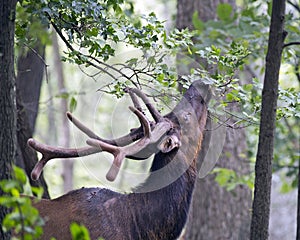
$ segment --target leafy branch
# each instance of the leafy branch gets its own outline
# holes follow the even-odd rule
[[[21,196],[20,194],[22,193],[27,180],[26,175],[23,170],[15,166],[13,167],[14,173],[14,179],[10,180],[3,180],[0,182],[0,186],[5,194],[0,197],[0,204],[11,209],[11,212],[5,216],[2,225],[4,231],[12,231],[16,234],[23,240],[28,239],[38,239],[41,235],[43,231],[42,228],[44,222],[38,213],[38,210],[32,206],[31,199],[27,196]],[[32,187],[32,191],[34,191],[41,199],[42,193],[42,189]]]
[[[37,16],[43,21],[52,26],[68,49],[62,59],[86,68],[91,67],[97,70],[97,74],[89,74],[81,67],[82,71],[94,78],[100,74],[104,74],[108,76],[112,79],[111,83],[107,85],[108,93],[112,89],[111,93],[119,97],[123,95],[122,89],[120,86],[129,84],[139,88],[150,86],[146,83],[151,82],[153,89],[159,88],[161,89],[175,87],[175,82],[177,77],[175,71],[164,62],[164,58],[168,56],[175,57],[176,51],[184,48],[190,52],[193,34],[188,32],[188,30],[175,30],[167,35],[162,22],[157,19],[154,13],[151,13],[147,16],[134,14],[133,5],[123,0],[114,1],[104,0],[93,1],[89,0],[78,2],[62,0],[48,1],[42,1],[36,0],[29,2],[23,2],[23,7],[27,12]],[[125,44],[141,51],[143,55],[138,59],[134,58],[130,59],[125,63],[109,64],[107,61],[115,56],[115,48],[121,44]]]

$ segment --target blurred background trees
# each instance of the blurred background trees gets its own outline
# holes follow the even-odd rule
[[[196,191],[194,192],[193,203],[191,210],[191,215],[183,238],[188,240],[197,239],[201,239],[201,236],[206,236],[207,239],[223,239],[224,237],[230,239],[249,239],[250,225],[251,190],[244,185],[239,185],[230,191],[218,184],[215,180],[215,174],[211,174],[199,179],[196,185]],[[236,1],[191,1],[177,0],[176,28],[183,29],[187,28],[193,30],[198,27],[200,31],[199,22],[203,30],[210,20],[212,22],[218,19],[225,22],[225,14],[228,20],[233,17],[233,12],[236,11]],[[222,152],[216,165],[217,168],[229,169],[235,172],[238,177],[244,174],[250,174],[250,165],[246,156],[247,148],[244,128],[231,128],[227,127],[225,131],[225,140]],[[210,75],[214,75],[216,68],[205,59],[199,56],[195,56],[202,65],[203,69],[207,69]],[[241,110],[236,101],[223,108],[233,114]],[[194,46],[198,51],[204,49],[197,44],[207,44],[201,38],[201,34],[195,36],[194,42]],[[232,116],[225,124],[232,125],[237,121]],[[209,146],[209,142],[212,139],[206,135],[205,142],[208,142],[203,146]],[[226,45],[229,44],[233,39],[223,41]],[[201,158],[205,158],[206,151],[202,151]],[[227,14],[225,8],[231,9]],[[214,134],[212,130],[209,134]],[[224,36],[220,36],[222,40]],[[220,142],[215,142],[214,145]]]
[[[71,127],[67,133],[64,114],[66,110],[72,111],[99,134],[109,138],[126,132],[137,124],[124,107],[129,104],[122,89],[127,86],[141,88],[153,97],[161,111],[167,112],[179,95],[177,88],[179,83],[183,90],[195,79],[201,78],[211,90],[210,119],[214,127],[208,128],[212,135],[219,129],[226,131],[220,155],[211,157],[210,152],[200,157],[199,161],[218,163],[212,172],[208,175],[209,166],[198,182],[190,221],[182,238],[199,239],[201,235],[214,239],[244,239],[250,229],[251,197],[254,181],[254,165],[257,145],[262,83],[272,3],[263,1],[203,1],[159,1],[148,3],[129,1],[95,1],[91,0],[75,1],[34,1],[20,1],[16,6],[15,50],[17,58],[16,65],[17,115],[16,136],[18,145],[16,159],[17,164],[25,169],[29,176],[38,156],[26,146],[27,139],[33,135],[44,143],[79,146],[85,141],[77,130]],[[275,148],[273,170],[273,210],[271,214],[271,239],[293,238],[295,234],[296,218],[296,200],[295,189],[298,185],[299,149],[299,31],[299,2],[288,1],[285,21],[286,43],[283,53],[280,81]],[[55,197],[70,189],[85,186],[101,186],[113,188],[120,191],[129,191],[132,186],[139,184],[146,176],[149,161],[144,163],[126,162],[120,178],[112,186],[103,178],[111,160],[109,156],[102,154],[95,157],[86,157],[61,167],[61,162],[55,161],[46,168],[44,174],[47,184],[42,177],[40,182],[29,182],[33,185],[44,187],[44,197]],[[186,66],[186,70],[177,74],[176,62],[183,59],[180,66]],[[291,203],[290,207],[284,206],[280,200],[288,198]],[[215,142],[211,141],[206,149],[216,149]],[[10,177],[1,172],[1,180]],[[283,222],[291,221],[278,231]],[[280,214],[280,220],[275,216],[277,210]],[[63,62],[57,60],[60,53]]]

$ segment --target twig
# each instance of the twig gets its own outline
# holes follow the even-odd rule
[[[260,124],[255,122],[251,120],[249,120],[247,119],[236,115],[226,110],[224,110],[225,112],[226,113],[232,116],[233,117],[234,117],[243,121],[245,121],[255,125],[259,125]]]
[[[300,9],[299,5],[296,4],[289,0],[287,2],[292,6],[300,13]]]
[[[294,41],[296,42],[291,42],[283,45],[283,49],[286,47],[294,45],[300,45],[300,42],[298,42]]]
[[[295,65],[295,74],[297,78],[299,83],[300,83],[300,74],[299,69],[300,61],[298,60]]]
[[[45,67],[46,82],[48,83],[49,82],[49,78],[47,68],[49,67],[48,63],[47,65],[43,57],[33,48],[28,45],[29,44],[24,43],[24,45],[32,51],[43,63]]]

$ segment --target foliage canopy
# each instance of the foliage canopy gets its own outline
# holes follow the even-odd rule
[[[267,39],[269,29],[271,2],[245,0],[235,13],[229,3],[220,4],[217,8],[218,19],[204,22],[199,19],[197,11],[193,15],[194,30],[174,30],[168,33],[164,27],[164,22],[159,20],[153,12],[148,15],[136,14],[134,10],[134,2],[122,0],[86,0],[82,1],[58,0],[51,1],[43,0],[27,1],[23,0],[19,6],[16,33],[17,44],[30,46],[38,39],[44,43],[48,42],[45,31],[50,25],[54,28],[65,44],[66,48],[64,53],[63,60],[85,67],[87,75],[95,79],[100,74],[106,74],[112,81],[100,90],[122,98],[126,86],[134,86],[140,88],[148,89],[150,94],[166,101],[166,94],[176,95],[177,83],[181,83],[183,87],[187,87],[193,80],[202,78],[204,83],[210,85],[214,91],[210,110],[214,119],[227,127],[234,128],[242,128],[247,127],[249,135],[249,159],[254,159],[257,140],[255,136],[258,130],[262,85],[260,80],[264,71],[264,57],[266,53]],[[292,81],[282,75],[281,85],[279,93],[278,126],[274,170],[285,168],[287,176],[293,176],[293,187],[296,183],[296,160],[298,155],[295,151],[300,110],[299,78],[299,57],[300,51],[298,46],[288,44],[298,42],[300,30],[299,21],[299,10],[296,3],[290,2],[290,9],[286,16],[287,42],[283,57],[283,65]],[[132,57],[121,63],[109,63],[120,46],[133,49],[139,49],[141,53],[140,57]],[[178,75],[178,66],[191,64],[188,59],[204,59],[198,66],[185,71],[182,76]],[[229,125],[225,122],[220,122],[220,114],[235,119],[235,125]],[[237,112],[229,112],[225,109],[237,102],[241,109]],[[221,108],[216,107],[219,103],[213,103],[214,99],[220,99]],[[287,133],[292,141],[283,143]],[[183,60],[174,56],[180,54],[184,56]],[[76,106],[76,102],[73,97],[71,106]],[[244,72],[250,72],[251,76],[245,76]],[[34,31],[35,35],[27,34]],[[29,39],[28,36],[37,36]]]

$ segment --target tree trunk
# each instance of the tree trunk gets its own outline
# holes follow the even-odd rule
[[[17,80],[18,94],[21,98],[22,103],[28,117],[29,126],[32,133],[34,132],[35,124],[38,113],[39,105],[40,91],[43,77],[46,66],[44,62],[45,52],[45,46],[38,41],[37,41],[34,48],[28,49],[27,47],[21,48],[20,53],[18,57],[17,64]]]
[[[16,100],[15,85],[14,60],[14,28],[16,5],[16,1],[13,0],[0,1],[0,21],[1,25],[0,32],[0,130],[0,180],[5,179],[10,179],[11,177],[12,165],[14,162],[16,150],[16,111],[15,98]],[[1,225],[5,215],[8,213],[9,210],[0,205],[0,221]],[[4,233],[1,226],[0,230],[0,239],[7,240],[5,239],[10,239],[10,232]],[[0,188],[0,197],[3,193]]]
[[[22,166],[24,169],[26,173],[29,178],[30,185],[33,186],[38,187],[42,187],[44,191],[42,197],[48,199],[50,198],[48,191],[48,187],[42,174],[41,175],[37,181],[33,181],[30,176],[33,169],[38,160],[38,157],[36,152],[27,145],[27,140],[32,137],[32,134],[26,111],[23,106],[20,102],[20,96],[17,96],[17,106],[18,112],[17,117],[18,115],[17,124],[17,131],[18,153],[18,157],[19,161],[23,162],[25,166]],[[17,95],[19,94],[17,90]]]
[[[271,21],[268,46],[268,50],[266,58],[266,67],[263,90],[262,91],[262,103],[259,138],[255,169],[255,183],[251,228],[251,234],[250,239],[254,240],[259,239],[268,239],[269,233],[268,234],[269,225],[270,203],[272,172],[272,167],[274,144],[274,138],[276,118],[276,114],[278,95],[278,82],[282,50],[284,39],[286,34],[284,30],[285,4],[285,0],[280,0],[278,1],[273,1]]]
[[[235,5],[235,1],[231,0],[177,0],[177,8],[176,23],[176,27],[179,29],[185,29],[183,28],[193,29],[192,16],[195,11],[197,11],[199,16],[201,20],[205,22],[209,20],[213,20],[216,19],[216,9],[218,4],[223,3],[228,3],[234,6]]]
[[[59,46],[57,36],[55,31],[53,31],[53,38],[54,60],[54,65],[56,70],[58,82],[59,91],[62,93],[66,91],[65,82],[63,71],[63,68],[59,51]],[[69,147],[70,143],[70,131],[68,119],[66,117],[66,113],[68,110],[68,103],[66,98],[61,98],[61,107],[60,109],[62,113],[62,127],[61,129],[63,133],[61,139],[61,145],[65,147]],[[72,159],[65,159],[63,162],[63,186],[64,192],[67,192],[73,189],[73,173],[74,163]]]
[[[243,240],[249,238],[250,224],[251,192],[246,186],[239,186],[230,192],[218,185],[214,179],[215,175],[208,175],[202,179],[198,179],[193,197],[193,201],[188,222],[182,239],[191,240],[207,239],[222,240],[226,239],[235,240],[239,239]],[[246,144],[245,131],[242,129],[237,130],[231,129],[227,129],[225,144],[221,155],[217,163],[217,167],[229,168],[237,172],[238,175],[249,173],[249,166],[246,159],[242,156],[246,156]],[[192,29],[192,16],[195,11],[198,11],[198,15],[202,21],[212,20],[216,18],[216,8],[219,3],[228,3],[234,6],[235,1],[231,0],[177,0],[177,15],[176,24],[178,29],[187,28]],[[206,135],[204,139],[204,145],[209,146],[209,142],[210,138]],[[198,157],[201,163],[206,153],[204,146],[202,152],[203,155]],[[236,111],[238,107],[234,107],[228,111]],[[210,134],[214,134],[213,130]]]
[[[27,140],[33,136],[36,119],[38,112],[40,92],[43,76],[45,66],[44,61],[45,47],[38,42],[37,41],[35,48],[27,51],[22,49],[18,58],[17,67],[18,72],[16,81],[17,97],[17,107],[18,111],[17,126],[18,124],[17,132],[18,146],[17,163],[20,167],[24,168],[32,186],[40,186],[44,188],[43,198],[49,198],[48,188],[42,174],[38,181],[32,181],[30,175],[32,170],[38,159],[36,152],[27,146]]]
[[[249,238],[250,222],[251,192],[246,186],[241,185],[237,187],[232,191],[228,191],[224,188],[219,186],[214,180],[215,175],[208,175],[203,178],[198,179],[193,197],[193,202],[187,227],[184,239],[188,240],[211,239],[222,240],[226,239],[231,240],[235,240],[239,239],[243,240]],[[231,129],[228,129],[226,135],[225,144],[221,155],[216,166],[231,169],[237,172],[238,175],[249,173],[249,167],[247,161],[242,157],[245,153],[246,148],[244,131]]]

